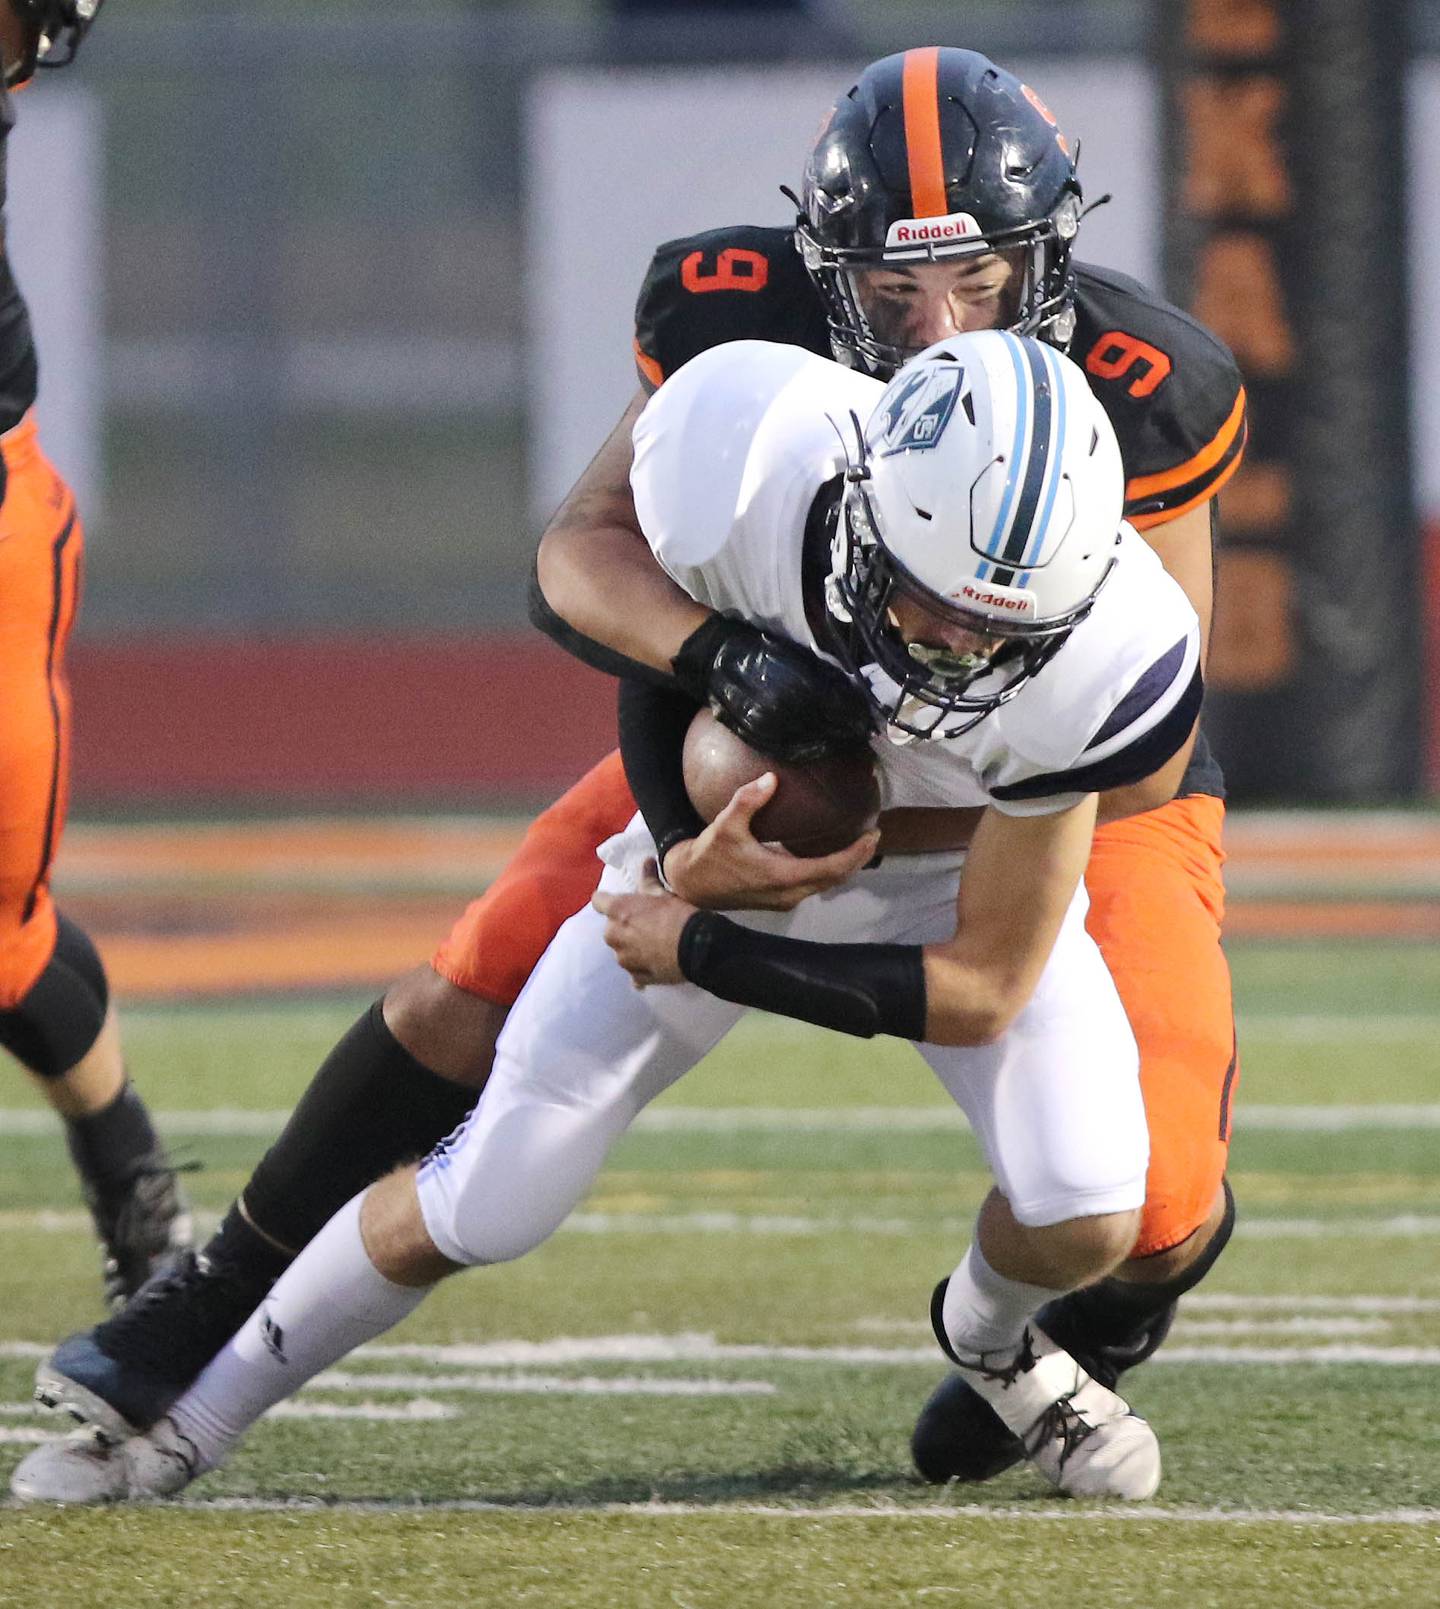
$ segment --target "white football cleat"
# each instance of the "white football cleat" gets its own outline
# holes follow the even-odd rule
[[[212,1466],[203,1465],[194,1443],[180,1433],[167,1415],[144,1434],[119,1442],[109,1441],[90,1428],[80,1429],[62,1440],[42,1445],[24,1458],[11,1476],[11,1493],[18,1501],[84,1505],[173,1496]]]
[[[1015,1354],[988,1353],[972,1358],[950,1354],[972,1385],[1024,1444],[1026,1458],[1055,1486],[1069,1495],[1143,1500],[1155,1494],[1161,1478],[1160,1450],[1153,1429],[1118,1395],[1095,1381],[1068,1352],[1031,1325]]]

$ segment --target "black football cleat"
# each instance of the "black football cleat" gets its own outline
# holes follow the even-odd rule
[[[101,1244],[104,1295],[111,1312],[117,1312],[152,1276],[161,1273],[194,1245],[190,1214],[178,1182],[177,1170],[162,1150],[157,1149],[138,1157],[122,1178],[102,1184],[83,1178],[82,1189]]]
[[[938,1485],[952,1480],[969,1483],[986,1481],[1021,1462],[1026,1455],[1021,1438],[1007,1427],[961,1373],[951,1373],[938,1385],[927,1401],[912,1432],[911,1453],[917,1471],[925,1481]]]
[[[36,1370],[35,1398],[45,1406],[62,1412],[108,1439],[117,1440],[142,1432],[158,1422],[262,1301],[273,1281],[244,1276],[232,1263],[187,1251],[173,1266],[149,1281],[118,1314],[90,1330],[70,1336]]]

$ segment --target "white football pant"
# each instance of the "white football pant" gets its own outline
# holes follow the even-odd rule
[[[603,940],[604,918],[587,906],[561,928],[508,1016],[487,1087],[467,1121],[429,1156],[418,1175],[419,1200],[428,1232],[441,1253],[459,1264],[493,1264],[517,1258],[545,1241],[589,1191],[611,1146],[646,1105],[678,1080],[721,1040],[746,1010],[686,984],[636,989]],[[1080,886],[1032,999],[999,1042],[979,1047],[916,1046],[969,1121],[1016,1219],[1032,1227],[1136,1208],[1143,1204],[1148,1146],[1135,1043],[1104,961],[1083,927],[1088,899]],[[960,855],[891,857],[836,890],[807,899],[791,913],[738,913],[736,920],[795,938],[835,942],[936,943],[953,936]],[[653,844],[638,817],[625,832],[602,846],[603,890],[633,890]]]

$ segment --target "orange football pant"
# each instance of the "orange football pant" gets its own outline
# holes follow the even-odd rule
[[[1173,1248],[1206,1221],[1225,1170],[1236,1069],[1230,981],[1219,939],[1224,897],[1221,878],[1223,802],[1207,796],[1193,796],[1098,829],[1086,879],[1091,902],[1088,926],[1112,972],[1140,1047],[1142,1085],[1151,1137],[1148,1195],[1135,1256]],[[513,858],[485,895],[471,904],[431,961],[435,971],[469,993],[508,1007],[513,1002],[559,926],[590,900],[599,880],[598,844],[623,829],[635,810],[617,753],[610,755],[534,821]]]
[[[70,749],[70,698],[64,674],[64,653],[80,597],[83,537],[72,494],[39,448],[33,415],[0,438],[8,478],[0,511],[0,1009],[11,1009],[25,996],[51,958],[56,940],[56,917],[49,890],[51,868],[67,813]]]

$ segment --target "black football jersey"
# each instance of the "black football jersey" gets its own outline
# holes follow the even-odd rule
[[[0,232],[0,433],[12,428],[34,404],[38,385],[37,362],[28,313],[11,271]],[[6,198],[5,160],[7,139],[15,118],[10,94],[0,85],[0,210]]]
[[[1235,362],[1222,342],[1186,314],[1121,273],[1077,263],[1076,330],[1068,353],[1082,365],[1115,430],[1126,476],[1125,517],[1141,531],[1177,517],[1213,496],[1238,466],[1246,442],[1245,393]],[[736,226],[663,243],[653,257],[637,300],[635,352],[641,380],[652,389],[699,352],[730,340],[756,339],[796,344],[826,357],[831,353],[826,317],[787,227]],[[1201,735],[1180,791],[1223,795],[1223,779]]]

